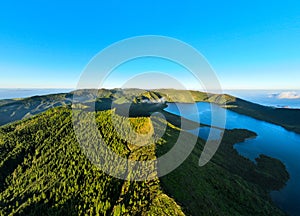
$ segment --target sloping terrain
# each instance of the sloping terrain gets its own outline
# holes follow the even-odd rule
[[[159,184],[159,179],[141,182],[133,182],[120,180],[109,176],[98,169],[86,158],[77,142],[73,129],[71,120],[72,116],[69,110],[65,108],[56,108],[31,119],[1,128],[0,143],[0,167],[1,173],[0,184],[0,215],[18,214],[25,215],[76,215],[80,214],[97,215],[118,215],[127,213],[131,215],[140,215],[148,212],[149,214],[182,215],[181,208],[169,197],[163,193]],[[109,115],[108,111],[98,115],[101,130],[112,147],[114,151],[125,157],[129,156],[131,152],[125,141],[118,138],[115,131],[109,129],[103,120]],[[155,156],[152,148],[143,152],[148,158]],[[125,119],[119,118],[120,123]]]
[[[198,167],[198,160],[204,144],[203,140],[199,139],[192,153],[182,165],[166,176],[147,181],[134,182],[117,179],[106,174],[100,170],[88,160],[79,145],[73,130],[71,109],[58,106],[36,116],[11,124],[0,127],[0,215],[138,215],[281,215],[285,214],[273,205],[268,194],[272,190],[282,188],[288,179],[288,175],[283,164],[276,160],[262,155],[256,164],[238,154],[232,147],[234,143],[256,134],[245,130],[238,130],[226,131],[222,144],[212,161],[203,167]],[[166,131],[162,138],[155,143],[139,147],[132,145],[130,139],[120,138],[111,120],[111,115],[125,131],[131,127],[138,133],[144,134],[151,130],[155,123],[148,117],[127,118],[117,115],[114,110],[97,111],[96,120],[99,131],[112,150],[123,157],[133,160],[146,160],[153,159],[167,152],[174,144],[180,132],[178,128],[169,123]],[[96,158],[106,157],[106,154],[99,154],[95,153]],[[187,135],[186,142],[190,142],[189,136],[195,136],[184,131]],[[126,170],[126,163],[118,168]],[[159,170],[151,170],[155,176]],[[87,142],[94,142],[91,136]],[[273,164],[277,164],[275,170]]]
[[[56,95],[36,96],[32,97],[23,99],[13,100],[0,100],[0,126],[8,123],[26,118],[45,111],[51,108],[60,106],[64,106],[71,103],[71,95],[65,94],[54,94]]]

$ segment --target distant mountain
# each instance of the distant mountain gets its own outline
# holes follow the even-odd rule
[[[224,95],[212,94],[196,91],[179,90],[171,89],[146,90],[136,89],[102,89],[98,90],[78,90],[69,93],[48,95],[44,96],[37,96],[23,99],[13,100],[0,100],[0,125],[2,125],[34,115],[43,112],[48,109],[59,106],[71,106],[73,95],[75,95],[77,100],[80,100],[77,103],[87,108],[92,107],[96,103],[95,108],[99,110],[111,109],[112,102],[116,105],[121,104],[131,105],[133,103],[140,103],[144,100],[155,102],[162,99],[165,102],[180,102],[184,103],[203,102],[209,102],[214,103],[231,110],[255,118],[282,126],[288,130],[300,133],[300,109],[293,109],[268,107],[253,103],[225,94]]]
[[[0,125],[2,125],[19,120],[30,117],[54,107],[70,105],[72,96],[69,94],[53,94],[55,95],[36,96],[28,98],[20,99],[0,100]]]
[[[199,138],[193,151],[187,159],[177,169],[165,176],[153,180],[136,182],[120,180],[105,174],[89,161],[78,144],[72,125],[72,115],[70,107],[56,107],[27,119],[0,127],[0,215],[159,215],[285,215],[271,201],[269,192],[283,187],[289,177],[284,166],[280,161],[261,155],[255,163],[239,155],[233,147],[233,143],[240,142],[249,137],[254,137],[255,133],[245,130],[226,130],[221,146],[211,161],[203,167],[198,167],[198,160],[205,142]],[[123,157],[133,160],[152,160],[166,153],[174,144],[181,129],[170,123],[167,124],[166,133],[157,142],[138,147],[133,145],[129,139],[120,138],[112,122],[111,115],[125,132],[130,124],[137,133],[146,133],[157,123],[149,117],[137,117],[129,118],[118,115],[114,110],[97,111],[95,115],[98,129],[111,150]],[[39,110],[45,109],[45,104],[52,104],[49,100],[38,98],[32,98],[23,100],[28,112],[36,100],[42,105]],[[108,155],[95,151],[94,160],[100,160]],[[160,165],[157,170],[141,170],[148,175],[156,176]],[[194,135],[181,130],[185,135],[187,144]],[[66,100],[67,95],[49,96],[57,99]],[[127,163],[115,168],[121,171],[127,169]],[[170,122],[177,122],[175,114],[168,117]],[[86,137],[88,143],[94,143],[93,137]],[[18,104],[18,109],[22,108],[23,104]],[[158,117],[157,121],[166,121]]]

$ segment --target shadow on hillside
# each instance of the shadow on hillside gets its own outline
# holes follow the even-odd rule
[[[100,100],[95,102],[89,102],[82,104],[87,107],[86,110],[89,111],[103,111],[113,109],[115,109],[115,113],[121,116],[128,117],[147,117],[151,116],[152,113],[161,111],[167,107],[168,105],[165,103],[125,103],[119,104],[113,103],[113,100],[109,98],[104,98]]]

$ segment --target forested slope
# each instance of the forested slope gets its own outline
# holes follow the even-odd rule
[[[116,179],[102,172],[86,158],[78,144],[73,130],[70,110],[63,108],[56,108],[31,119],[1,128],[0,143],[0,167],[1,173],[0,184],[0,215],[7,215],[13,213],[24,215],[75,215],[79,214],[98,215],[118,215],[126,212],[131,215],[152,214],[167,214],[182,215],[181,209],[172,199],[162,192],[158,179],[141,182],[133,182]],[[104,120],[108,115],[108,111],[98,115],[99,123],[104,123],[99,126],[105,134],[105,139],[109,141],[114,150],[124,156],[129,156],[130,151],[127,146],[125,141],[118,139],[113,130],[105,129]],[[150,157],[154,152],[148,151],[143,152]]]
[[[152,180],[135,182],[117,179],[104,173],[88,160],[79,145],[73,130],[71,109],[60,107],[51,109],[43,113],[25,120],[0,127],[0,215],[121,215],[181,215],[186,214],[203,215],[284,215],[284,213],[273,205],[268,194],[272,190],[283,187],[288,178],[284,165],[277,160],[263,156],[257,161],[257,165],[239,155],[232,147],[234,143],[256,134],[243,130],[227,131],[220,148],[213,160],[203,167],[198,167],[198,161],[204,142],[199,139],[193,152],[181,166],[166,176]],[[154,122],[148,117],[126,118],[115,114],[113,110],[97,112],[96,117],[98,128],[111,149],[121,156],[137,160],[149,160],[161,155],[168,151],[174,145],[180,130],[169,123],[166,132],[160,140],[147,146],[135,147],[128,140],[120,138],[111,121],[112,114],[120,126],[124,125],[124,131],[130,124],[137,133],[145,133],[153,127]],[[267,165],[276,163],[277,170]],[[194,135],[185,132],[189,137]]]

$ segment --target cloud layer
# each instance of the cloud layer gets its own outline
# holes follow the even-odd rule
[[[288,92],[282,92],[276,95],[277,98],[280,99],[300,99],[300,93],[295,92],[291,91],[286,91]]]

